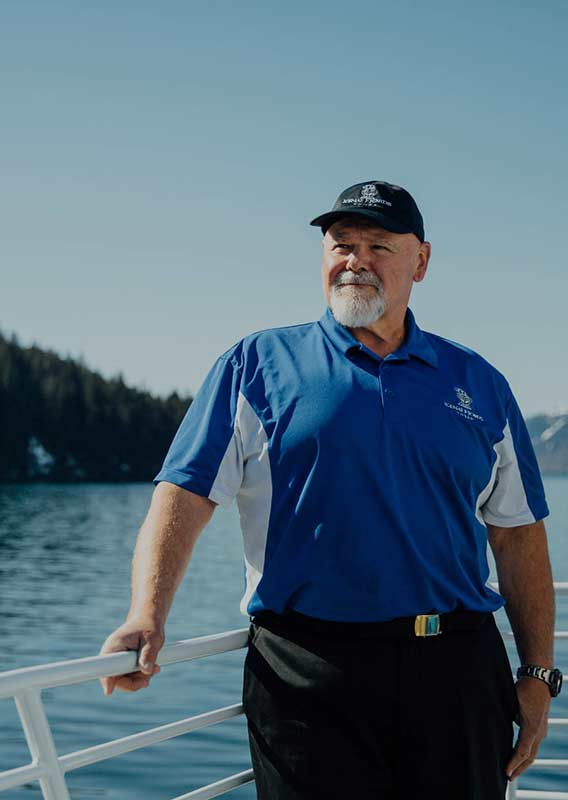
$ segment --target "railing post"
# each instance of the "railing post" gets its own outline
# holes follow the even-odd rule
[[[65,781],[64,772],[59,763],[55,746],[50,728],[41,697],[41,690],[30,689],[22,692],[15,696],[15,701],[30,752],[34,763],[42,768],[43,774],[39,781],[44,800],[71,800]]]
[[[506,800],[517,800],[517,796],[518,780],[513,781],[508,783],[507,791],[506,796]]]

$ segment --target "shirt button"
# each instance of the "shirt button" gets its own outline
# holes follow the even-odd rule
[[[385,392],[386,397],[391,398],[391,399],[395,397],[395,392],[394,392],[390,389],[386,389]]]

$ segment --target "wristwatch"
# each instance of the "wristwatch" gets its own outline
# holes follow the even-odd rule
[[[530,677],[538,679],[546,683],[550,691],[551,697],[556,697],[561,691],[563,676],[561,670],[555,668],[551,669],[532,665],[521,665],[517,670],[517,679],[524,677]]]

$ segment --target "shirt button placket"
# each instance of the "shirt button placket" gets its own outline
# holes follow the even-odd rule
[[[385,363],[386,362],[382,361],[379,363],[378,376],[379,391],[381,402],[382,408],[384,414],[385,406],[385,398],[388,397],[388,390],[383,384],[382,378],[384,374],[385,368]]]
[[[380,375],[379,379],[381,383],[383,409],[388,410],[389,401],[391,401],[395,398],[396,394],[388,385],[385,385]],[[388,362],[387,364],[388,356],[381,364],[380,374],[382,371],[382,378],[384,378],[388,368],[390,374],[391,371]]]

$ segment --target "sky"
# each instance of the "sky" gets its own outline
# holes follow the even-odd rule
[[[382,2],[271,2],[104,0],[93,3],[59,0],[0,0],[0,265],[0,331],[66,356],[79,357],[106,377],[122,374],[127,383],[159,394],[196,392],[216,357],[249,332],[318,319],[326,309],[320,276],[321,234],[308,221],[331,208],[341,190],[359,181],[386,180],[408,188],[421,208],[432,255],[426,279],[413,288],[410,305],[421,327],[474,348],[506,375],[525,415],[568,410],[566,218],[568,115],[568,4],[555,0],[542,3],[446,0]]]

